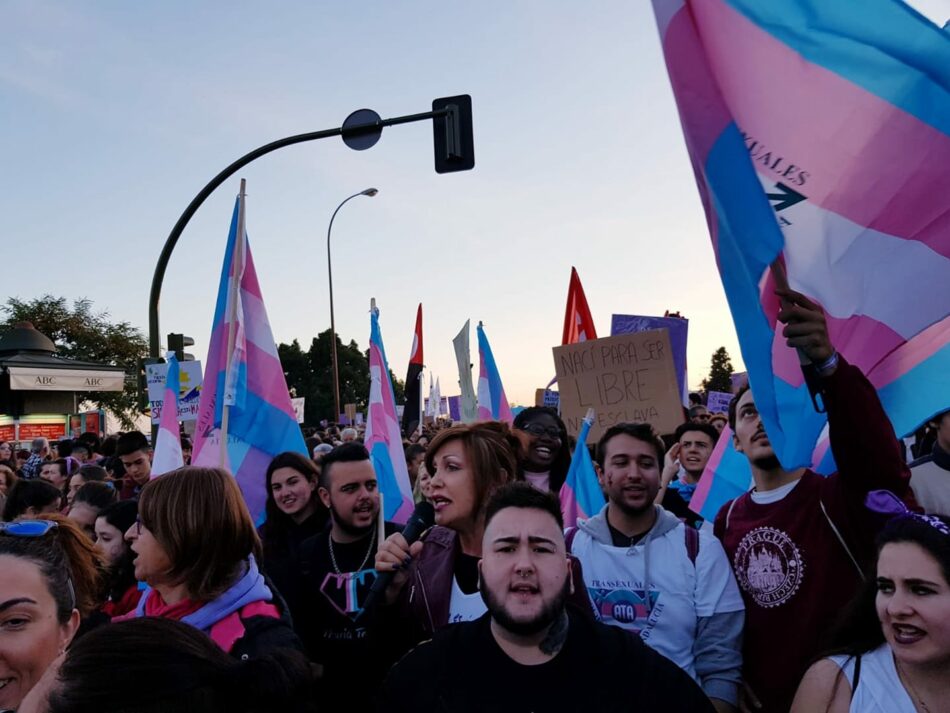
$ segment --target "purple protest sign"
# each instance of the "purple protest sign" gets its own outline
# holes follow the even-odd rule
[[[460,405],[461,396],[448,396],[449,415],[453,422],[457,422],[461,421],[461,412]]]
[[[687,373],[687,363],[686,354],[688,330],[688,320],[674,317],[656,317],[635,315],[613,314],[611,324],[611,336],[628,333],[634,333],[656,329],[668,329],[670,343],[682,401],[685,406],[688,402]]]

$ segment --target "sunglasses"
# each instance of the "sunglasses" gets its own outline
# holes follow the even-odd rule
[[[58,527],[58,523],[46,520],[21,520],[12,522],[0,522],[0,535],[8,535],[23,538],[41,538]],[[76,605],[76,594],[71,578],[67,572],[66,581],[70,599],[70,610],[75,609]]]
[[[537,423],[528,423],[522,427],[522,430],[539,437],[546,435],[550,438],[555,439],[559,439],[561,434],[559,429],[556,427],[546,427]]]
[[[21,521],[7,522],[0,523],[0,534],[4,534],[19,537],[36,538],[44,536],[52,530],[58,528],[58,523],[46,520],[19,520]]]

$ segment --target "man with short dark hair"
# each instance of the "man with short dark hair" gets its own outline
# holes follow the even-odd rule
[[[30,455],[26,462],[22,467],[21,471],[23,479],[34,479],[39,477],[43,465],[49,458],[50,452],[50,448],[48,439],[44,437],[37,437],[32,440],[31,444]]]
[[[389,673],[380,710],[388,713],[431,711],[519,713],[565,711],[712,711],[709,701],[687,675],[628,632],[601,624],[565,605],[571,588],[571,566],[565,547],[559,502],[555,496],[519,481],[502,487],[495,493],[487,507],[482,559],[479,564],[480,592],[489,612],[474,621],[448,625],[407,655]]]
[[[689,421],[695,423],[709,423],[711,416],[706,406],[700,404],[690,407],[688,411]]]
[[[681,511],[687,508],[718,439],[719,435],[715,428],[707,423],[687,422],[679,426],[674,435],[675,442],[665,455],[659,496],[661,504],[679,517],[683,517]]]
[[[839,471],[826,478],[806,468],[786,470],[776,456],[748,385],[739,390],[728,408],[734,448],[745,455],[751,466],[754,489],[722,506],[713,525],[732,563],[746,606],[744,663],[747,703],[766,712],[787,711],[806,668],[819,653],[822,637],[861,586],[873,559],[875,523],[864,503],[870,490],[889,490],[899,497],[910,497],[909,476],[897,438],[873,386],[857,367],[847,364],[832,346],[823,310],[809,299],[791,290],[776,291],[784,303],[777,319],[786,325],[783,331],[789,348],[799,348],[815,367],[828,417],[831,445]]]
[[[708,528],[698,532],[656,503],[664,445],[649,424],[623,423],[608,428],[597,445],[598,458],[604,474],[604,486],[608,502],[599,513],[567,533],[568,550],[582,562],[584,579],[598,619],[639,635],[646,644],[671,660],[699,683],[718,711],[735,711],[742,664],[741,643],[744,615],[743,602],[723,548]]]
[[[152,449],[145,435],[137,431],[133,431],[120,434],[116,446],[116,456],[122,464],[125,474],[120,492],[120,500],[136,499],[141,489],[150,480],[151,470]]]
[[[351,442],[339,446],[323,456],[317,494],[330,512],[331,528],[303,541],[299,556],[299,593],[289,599],[297,630],[311,658],[325,667],[320,701],[329,709],[352,704],[354,695],[358,691],[361,698],[372,695],[385,674],[385,665],[365,619],[359,619],[365,600],[376,577],[374,562],[379,537],[377,532],[380,503],[377,477],[367,449],[361,443]],[[385,536],[398,531],[398,526],[386,523]]]

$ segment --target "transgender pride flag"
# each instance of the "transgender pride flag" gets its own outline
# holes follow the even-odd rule
[[[576,526],[578,519],[587,519],[598,513],[606,503],[599,485],[594,467],[586,442],[593,420],[594,414],[592,408],[582,422],[571,463],[564,483],[561,488],[559,496],[565,529]]]
[[[481,322],[478,323],[477,330],[480,368],[477,391],[478,415],[478,420],[493,420],[502,421],[512,425],[514,418],[506,396],[499,372]]]
[[[385,520],[402,524],[406,522],[413,509],[413,499],[403,447],[400,426],[396,411],[394,393],[378,320],[379,313],[374,300],[371,312],[371,325],[369,363],[371,380],[369,397],[367,425],[364,437],[364,443],[370,455],[376,474],[379,490],[382,496]]]
[[[235,475],[255,523],[263,522],[266,497],[265,471],[272,458],[283,451],[295,451],[306,454],[306,447],[292,407],[290,397],[265,308],[244,226],[244,181],[235,206],[220,280],[209,350],[199,405],[192,462],[196,465],[225,467]]]
[[[162,408],[151,470],[151,479],[184,466],[180,437],[178,410],[180,387],[180,377],[179,366],[175,352],[170,350],[167,361],[167,374]]]
[[[774,261],[784,262],[790,286],[824,306],[833,343],[849,362],[859,366],[876,388],[898,435],[908,434],[950,402],[950,36],[897,0],[653,0],[670,77],[718,263],[758,407],[778,457],[786,469],[811,464],[826,417],[814,411],[794,350],[787,347],[775,320],[779,306],[769,268]]]

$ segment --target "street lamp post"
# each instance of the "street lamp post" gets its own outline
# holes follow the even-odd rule
[[[374,197],[378,192],[377,188],[368,188],[345,199],[338,205],[331,217],[328,228],[327,237],[328,277],[331,326],[331,341],[334,387],[334,400],[335,408],[333,420],[336,421],[341,413],[339,376],[335,324],[333,294],[331,248],[331,233],[334,218],[339,211],[348,201],[359,196]]]

